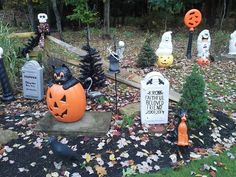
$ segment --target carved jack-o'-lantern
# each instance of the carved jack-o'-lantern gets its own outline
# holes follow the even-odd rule
[[[48,87],[46,98],[47,104],[50,111],[55,118],[57,120],[63,122],[74,122],[80,120],[83,116],[85,112],[86,108],[86,99],[85,92],[81,84],[77,82],[77,84],[71,87],[66,90],[64,90],[62,85],[56,84],[54,84],[50,87]]]
[[[210,63],[210,62],[207,58],[203,57],[198,59],[197,58],[197,63],[202,66],[207,65],[211,64]]]
[[[161,55],[163,56],[159,56],[157,60],[157,63],[159,67],[167,67],[173,64],[173,55]]]

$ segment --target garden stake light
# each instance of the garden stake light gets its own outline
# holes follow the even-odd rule
[[[6,71],[4,64],[2,54],[3,56],[3,50],[0,46],[0,80],[2,88],[3,95],[1,99],[6,102],[13,101],[15,99],[13,95],[11,87],[9,81]]]
[[[119,41],[118,49],[117,47],[116,49],[116,45],[114,41],[114,47],[116,52],[112,51],[110,46],[109,48],[108,46],[108,51],[110,55],[108,56],[109,62],[109,70],[110,72],[115,74],[115,89],[116,105],[116,114],[118,113],[117,104],[118,104],[117,91],[117,75],[120,71],[119,63],[123,56],[124,48],[124,43],[123,41]]]
[[[189,38],[188,42],[187,53],[186,55],[188,59],[191,59],[192,57],[191,55],[192,41],[194,28],[198,26],[200,23],[202,19],[202,16],[200,11],[196,9],[192,9],[190,10],[185,14],[184,21],[185,25],[189,28]]]

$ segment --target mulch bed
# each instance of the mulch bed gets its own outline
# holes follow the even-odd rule
[[[189,160],[219,153],[235,144],[236,132],[235,123],[225,114],[219,111],[214,110],[210,111],[210,122],[205,126],[195,130],[189,130],[190,144],[190,148],[178,148],[176,145],[177,136],[176,129],[169,129],[165,134],[155,133],[149,133],[146,128],[142,128],[139,115],[135,117],[133,126],[129,127],[121,127],[121,116],[113,116],[110,129],[106,137],[58,137],[63,143],[67,143],[70,147],[76,151],[80,157],[79,161],[64,161],[60,164],[61,159],[53,154],[49,146],[46,145],[48,135],[43,132],[39,133],[35,133],[33,129],[38,120],[42,119],[47,110],[45,101],[37,101],[25,99],[19,96],[17,100],[8,104],[0,104],[4,109],[4,114],[0,114],[0,127],[7,129],[11,129],[17,132],[19,136],[18,140],[13,140],[5,145],[5,152],[0,157],[0,162],[1,176],[11,176],[24,177],[31,176],[35,177],[50,176],[68,176],[69,172],[71,177],[88,176],[108,176],[119,177],[126,174],[155,172],[162,168],[171,167],[176,168],[180,162],[189,162]],[[105,95],[107,101],[100,103],[96,100],[88,100],[88,110],[107,111],[114,111],[114,103],[111,102],[112,96]],[[125,104],[138,101],[139,95],[136,90],[129,89],[129,93],[121,92],[126,88],[119,88],[120,93],[119,106],[124,106],[124,100],[128,100]],[[178,118],[175,116],[174,105],[172,102],[170,109],[169,116],[169,122],[178,122]],[[102,93],[107,93],[108,88],[104,88]],[[86,159],[85,154],[87,153],[91,159]],[[108,87],[114,87],[111,83]]]

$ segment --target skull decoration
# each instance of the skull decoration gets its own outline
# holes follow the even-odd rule
[[[38,16],[39,23],[46,23],[48,18],[47,14],[43,13],[39,13]]]

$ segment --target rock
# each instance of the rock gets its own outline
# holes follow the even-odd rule
[[[120,113],[125,115],[133,117],[139,114],[140,112],[140,103],[131,103],[133,104],[129,104],[121,108],[120,109]]]
[[[9,142],[14,139],[18,139],[18,134],[15,132],[11,130],[3,130],[1,127],[0,130],[0,144],[7,144]]]

